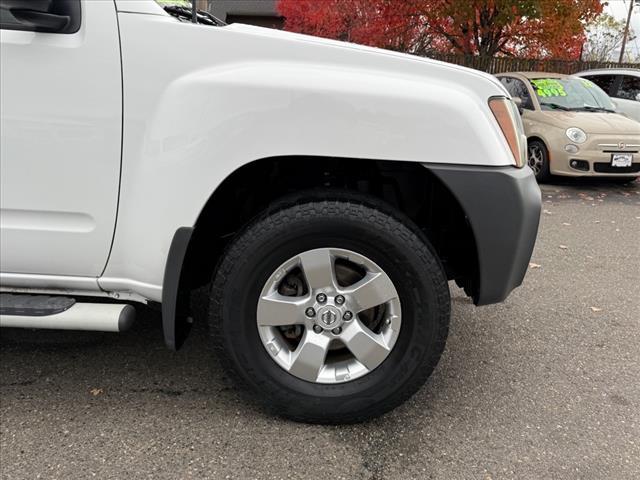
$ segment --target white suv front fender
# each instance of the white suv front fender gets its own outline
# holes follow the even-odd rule
[[[514,159],[487,103],[490,96],[508,96],[499,83],[487,75],[438,62],[378,50],[245,26],[212,27],[181,23],[168,16],[120,13],[124,88],[124,134],[122,178],[118,218],[112,253],[99,286],[108,291],[130,290],[152,300],[160,301],[164,268],[172,237],[178,228],[193,225],[210,196],[231,173],[246,164],[266,157],[291,156],[313,156],[451,164],[514,165]]]

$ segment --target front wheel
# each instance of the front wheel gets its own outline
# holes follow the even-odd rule
[[[528,143],[528,164],[534,172],[536,179],[539,183],[542,183],[549,180],[551,176],[550,172],[549,157],[548,151],[544,143],[537,140],[533,140]]]
[[[215,348],[226,368],[274,413],[297,420],[318,423],[354,423],[382,414],[406,400],[424,383],[436,365],[444,347],[448,329],[450,302],[448,286],[442,267],[433,250],[411,222],[375,200],[340,194],[336,199],[299,201],[263,215],[247,227],[230,245],[214,279],[210,312],[210,326]]]

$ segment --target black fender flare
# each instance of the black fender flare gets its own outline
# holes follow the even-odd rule
[[[163,331],[165,343],[172,350],[178,350],[184,342],[190,330],[192,321],[188,314],[187,303],[182,297],[180,286],[186,254],[194,231],[194,227],[180,227],[175,233],[170,246],[164,273],[161,304]]]
[[[464,210],[475,236],[479,270],[479,290],[474,297],[474,303],[479,306],[502,302],[511,291],[522,283],[532,254],[537,235],[542,204],[541,193],[534,176],[530,168],[476,166],[468,165],[425,164],[447,187],[457,199]]]

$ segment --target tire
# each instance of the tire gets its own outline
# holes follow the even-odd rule
[[[528,163],[530,167],[534,172],[536,179],[540,184],[550,180],[551,176],[550,172],[549,157],[548,151],[544,143],[538,140],[534,140],[528,142]]]
[[[285,203],[253,220],[230,244],[217,269],[212,285],[209,322],[214,349],[230,376],[242,384],[272,412],[297,421],[328,424],[361,422],[389,411],[405,401],[423,385],[435,367],[443,351],[448,331],[450,311],[450,296],[446,277],[434,250],[411,221],[375,199],[349,194],[332,194],[330,200],[308,197]],[[379,267],[392,283],[398,297],[373,310],[389,315],[378,336],[389,333],[396,336],[395,343],[382,362],[363,375],[353,358],[345,361],[362,375],[352,380],[348,375],[338,381],[339,363],[328,365],[335,344],[339,355],[354,355],[349,348],[341,350],[340,342],[330,344],[324,369],[336,375],[311,381],[289,371],[276,361],[261,337],[265,328],[282,328],[258,326],[264,312],[261,301],[270,278],[280,278],[281,266],[290,259],[330,249],[333,268],[337,277],[339,267],[333,256],[348,264],[339,252],[351,252],[369,266],[363,269]],[[364,324],[362,313],[349,322],[343,319],[344,336],[355,323]],[[323,307],[314,296],[319,317],[304,319],[321,324],[320,315]],[[312,337],[312,329],[304,325],[300,342]],[[317,295],[307,279],[307,297]],[[401,317],[387,313],[401,305]],[[347,308],[351,299],[339,307],[336,295],[334,308]],[[340,262],[340,271],[352,272]],[[395,325],[399,317],[402,321],[396,332]],[[333,335],[333,330],[319,334]],[[333,318],[324,312],[322,318]]]

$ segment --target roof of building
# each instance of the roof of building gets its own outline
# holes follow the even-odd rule
[[[217,0],[210,3],[211,13],[215,16],[224,20],[230,15],[235,16],[255,16],[280,17],[276,7],[276,0]]]

